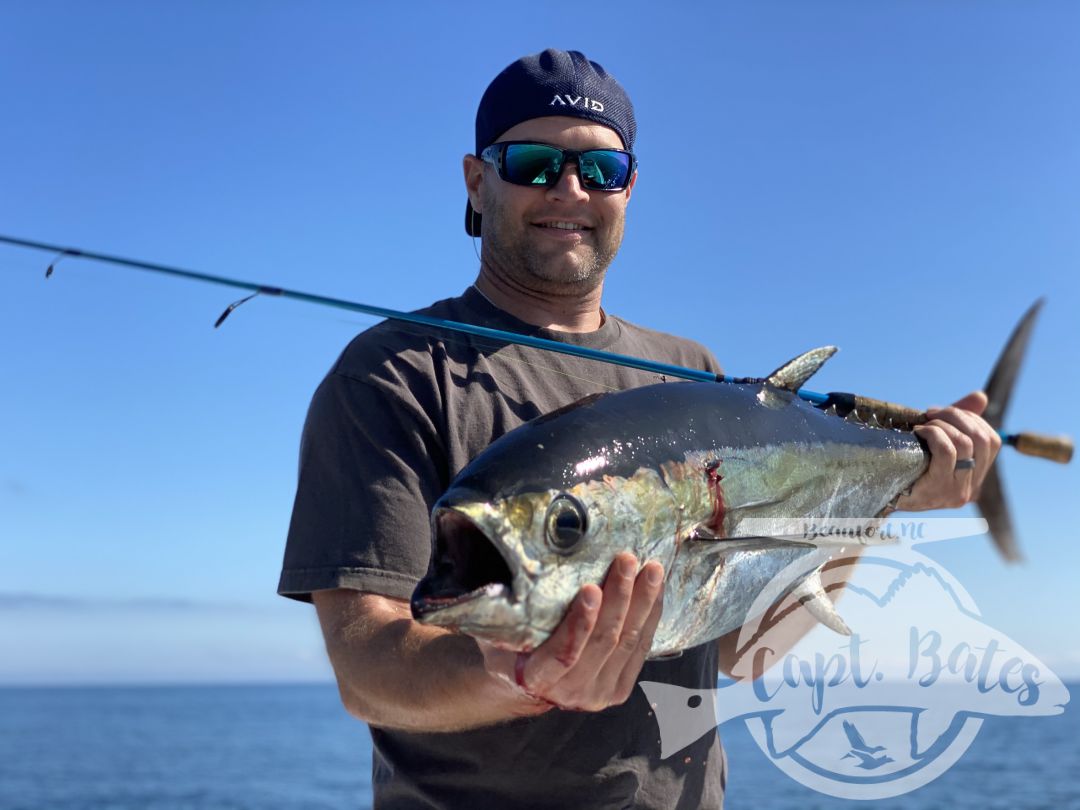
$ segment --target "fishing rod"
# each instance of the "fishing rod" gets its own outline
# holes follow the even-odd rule
[[[46,270],[46,278],[51,276],[58,262],[68,257],[85,259],[248,291],[249,295],[229,305],[213,325],[217,329],[239,305],[259,295],[276,296],[479,337],[583,358],[692,381],[752,384],[764,382],[766,378],[734,377],[517,333],[284,288],[86,250],[8,236],[0,235],[0,243],[57,254]],[[817,407],[842,417],[880,427],[911,428],[928,420],[925,413],[908,407],[845,392],[820,393],[800,388],[793,393]],[[1009,434],[992,421],[1004,443],[1025,454],[1067,464],[1071,459],[1074,445],[1068,437],[1054,437],[1028,432]],[[1012,367],[1005,376],[1010,388],[1041,301],[1029,310],[1011,337],[1002,360],[1012,351]]]

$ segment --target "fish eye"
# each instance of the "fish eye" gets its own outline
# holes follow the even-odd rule
[[[546,515],[546,533],[548,542],[557,553],[570,554],[585,536],[587,529],[587,511],[583,504],[574,496],[564,493],[559,495],[551,502]]]

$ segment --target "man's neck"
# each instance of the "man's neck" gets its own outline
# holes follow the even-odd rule
[[[495,274],[487,272],[482,267],[474,286],[491,304],[529,324],[558,331],[581,333],[595,331],[603,324],[605,317],[601,307],[602,283],[592,290],[577,296],[554,296],[525,289],[509,283]]]

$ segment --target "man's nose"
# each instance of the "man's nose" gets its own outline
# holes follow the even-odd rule
[[[548,195],[553,199],[581,202],[590,200],[588,192],[582,187],[579,172],[579,167],[576,162],[568,161],[563,165],[561,173],[555,185],[548,189]]]

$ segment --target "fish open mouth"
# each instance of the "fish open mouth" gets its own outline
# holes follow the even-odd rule
[[[418,584],[411,601],[413,616],[418,619],[441,610],[470,602],[483,597],[496,598],[500,596],[513,603],[513,573],[500,551],[476,524],[462,513],[450,508],[444,508],[437,511],[435,519],[435,533],[436,541],[433,570]]]

